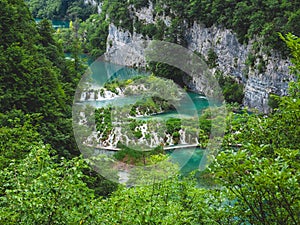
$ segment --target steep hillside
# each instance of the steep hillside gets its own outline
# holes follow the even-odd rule
[[[270,110],[268,100],[271,94],[283,96],[287,94],[288,82],[294,78],[288,74],[289,61],[284,56],[287,51],[277,32],[299,32],[297,20],[299,13],[295,4],[283,3],[277,3],[273,1],[246,1],[227,3],[220,1],[198,1],[136,1],[111,3],[107,9],[103,8],[109,16],[110,21],[107,45],[106,59],[114,62],[131,66],[146,66],[147,62],[143,56],[143,48],[140,43],[144,40],[162,40],[179,44],[188,48],[204,58],[214,74],[233,77],[239,83],[244,85],[244,94],[243,104],[251,108],[256,108],[263,113]],[[125,57],[120,57],[117,50],[125,45],[130,45],[130,53]],[[185,84],[196,91],[202,91],[195,79]],[[175,72],[173,68],[169,68],[170,74]]]
[[[70,107],[75,86],[77,82],[80,71],[80,67],[75,70],[73,62],[65,60],[63,53],[60,47],[53,37],[53,31],[50,23],[45,20],[36,25],[28,9],[22,0],[14,0],[12,1],[4,0],[0,2],[0,38],[0,103],[1,107],[0,116],[0,125],[5,126],[18,126],[24,123],[29,114],[32,119],[29,123],[33,124],[41,135],[44,142],[50,144],[63,155],[68,155],[76,152],[76,147],[72,141],[71,124],[69,117],[71,113]]]

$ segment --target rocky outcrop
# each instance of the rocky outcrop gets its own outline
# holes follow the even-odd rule
[[[102,7],[103,3],[101,2],[99,3],[95,0],[84,0],[85,5],[86,4],[90,4],[96,7],[97,7],[97,12],[100,14],[102,11]]]
[[[245,105],[251,108],[255,108],[262,112],[267,113],[269,112],[268,100],[270,94],[275,94],[281,96],[287,95],[288,89],[288,82],[294,79],[289,73],[289,65],[290,65],[289,61],[280,59],[279,57],[274,56],[267,59],[267,67],[265,72],[259,73],[256,71],[249,72],[249,77],[246,83],[245,90],[244,105]]]
[[[144,51],[146,47],[143,43],[144,38],[143,35],[133,32],[133,34],[120,28],[118,28],[113,24],[109,24],[109,34],[107,40],[107,50],[105,54],[105,60],[106,60],[115,64],[128,66],[135,67],[146,67],[145,53]]]
[[[154,16],[154,12],[153,3],[151,2],[149,2],[149,6],[147,7],[143,7],[139,10],[136,10],[133,6],[132,8],[134,13],[137,17],[139,20],[143,21],[147,24],[154,23],[155,21]]]
[[[281,96],[287,94],[288,82],[294,78],[289,75],[289,70],[290,62],[281,58],[281,56],[273,51],[266,52],[262,51],[257,41],[253,40],[246,45],[239,42],[235,34],[230,30],[220,27],[214,26],[207,28],[196,23],[186,29],[184,36],[188,49],[198,52],[204,59],[208,58],[209,52],[216,54],[216,66],[211,69],[212,73],[218,70],[224,74],[234,76],[240,82],[244,83],[244,87],[245,96],[243,100],[244,105],[250,108],[255,108],[262,112],[266,113],[269,111],[268,100],[270,92]],[[110,24],[109,29],[109,34],[107,40],[107,51],[105,55],[106,59],[118,64],[136,67],[146,67],[145,50],[146,46],[143,44],[143,40],[149,40],[149,38],[135,32],[131,33],[115,26],[114,24]],[[155,23],[158,19],[163,20],[166,25],[170,27],[170,18],[163,16],[154,15],[152,2],[149,6],[135,11],[136,18],[142,21],[146,24]],[[189,81],[187,85],[195,90],[200,92],[201,88],[194,79],[185,79]],[[251,55],[254,60],[249,62]]]

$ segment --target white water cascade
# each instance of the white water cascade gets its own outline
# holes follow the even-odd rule
[[[182,129],[179,130],[180,138],[180,142],[178,143],[183,144],[187,144],[186,139],[186,134],[184,130]]]

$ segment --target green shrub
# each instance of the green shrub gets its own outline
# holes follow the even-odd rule
[[[170,134],[173,134],[175,131],[179,131],[181,128],[181,120],[177,118],[171,118],[167,120],[166,123],[166,128],[167,128],[166,132]]]
[[[218,57],[215,51],[211,48],[208,50],[207,63],[209,67],[209,68],[213,68],[217,67],[218,64],[217,63]]]
[[[238,83],[235,79],[234,77],[229,76],[225,76],[221,73],[217,73],[216,76],[217,79],[220,86],[222,90],[222,92],[226,102],[229,103],[237,103],[242,104],[244,96],[244,87],[242,83]]]
[[[280,97],[278,95],[270,93],[272,94],[269,95],[268,102],[268,106],[272,109],[277,109],[279,107]]]
[[[138,129],[138,130],[134,132],[134,136],[138,139],[139,139],[143,136],[141,130]]]

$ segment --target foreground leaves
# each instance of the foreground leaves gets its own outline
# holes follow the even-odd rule
[[[13,162],[6,168],[0,172],[1,187],[0,210],[0,224],[79,224],[79,221],[83,218],[89,217],[89,213],[92,208],[94,195],[92,190],[88,189],[86,184],[82,180],[84,175],[81,171],[86,165],[82,159],[78,158],[67,161],[64,158],[60,163],[56,163],[57,158],[49,156],[49,147],[41,145],[34,148],[25,159],[18,164]]]

